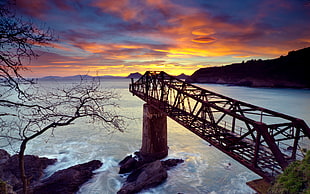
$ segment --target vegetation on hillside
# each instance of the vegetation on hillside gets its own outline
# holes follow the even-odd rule
[[[269,191],[270,194],[295,194],[299,193],[306,194],[310,194],[310,150],[309,150],[306,155],[304,159],[301,161],[296,161],[292,163],[286,168],[282,174],[277,177],[276,181]]]
[[[282,56],[278,58],[274,59],[264,60],[260,59],[256,60],[253,59],[245,62],[228,65],[217,67],[212,67],[202,68],[197,71],[186,80],[190,82],[203,83],[215,83],[239,85],[259,87],[287,87],[306,88],[310,88],[310,76],[309,78],[310,70],[309,66],[310,64],[310,47],[294,51],[290,51],[287,56]]]

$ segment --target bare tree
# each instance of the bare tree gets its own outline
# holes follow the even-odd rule
[[[54,88],[44,91],[32,90],[36,92],[33,94],[27,93],[33,99],[20,102],[18,101],[2,100],[1,105],[11,112],[6,116],[2,116],[0,125],[1,129],[0,139],[1,143],[5,141],[9,144],[13,144],[17,141],[21,142],[19,150],[19,156],[21,176],[23,183],[23,189],[26,194],[27,191],[28,181],[25,173],[24,160],[24,153],[28,142],[42,134],[48,130],[53,130],[58,127],[74,124],[77,119],[88,118],[88,121],[95,122],[104,126],[108,129],[116,129],[120,131],[124,131],[124,123],[123,118],[114,112],[113,108],[118,106],[114,101],[118,98],[118,94],[112,91],[101,89],[100,82],[88,81],[83,80],[80,84],[75,85],[74,87]]]
[[[14,5],[10,4],[8,5],[4,5],[0,7],[0,72],[1,86],[8,90],[16,90],[20,97],[26,96],[25,90],[20,90],[20,83],[24,83],[26,82],[31,83],[32,80],[26,79],[21,75],[21,72],[28,69],[23,64],[31,61],[31,59],[35,58],[39,55],[33,50],[42,46],[42,45],[46,45],[55,39],[51,30],[49,29],[43,30],[38,28],[30,21],[26,21],[16,16],[12,9],[14,9]]]
[[[24,194],[26,193],[29,185],[29,181],[25,174],[24,155],[27,144],[31,140],[39,136],[49,130],[53,131],[57,127],[65,126],[73,124],[78,118],[87,118],[92,122],[102,124],[108,129],[124,130],[124,119],[112,110],[118,105],[115,101],[118,97],[117,93],[102,89],[99,81],[93,80],[89,81],[81,79],[81,82],[73,86],[60,88],[55,88],[48,90],[43,90],[32,81],[23,77],[21,73],[26,69],[24,63],[30,62],[33,58],[37,57],[37,50],[47,45],[54,40],[53,33],[48,29],[46,30],[37,28],[34,24],[16,16],[8,7],[1,7],[0,10],[0,109],[0,138],[1,146],[12,145],[19,142],[19,163]]]

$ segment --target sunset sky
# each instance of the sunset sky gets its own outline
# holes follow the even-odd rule
[[[109,75],[126,76],[133,71],[143,73],[148,70],[163,70],[173,75],[182,73],[191,74],[196,70],[203,67],[222,65],[245,61],[251,59],[260,59],[275,58],[281,55],[286,55],[288,51],[295,50],[310,46],[310,0],[304,0],[168,0],[17,0],[17,13],[26,18],[30,17],[36,25],[50,27],[58,38],[58,42],[53,42],[51,47],[45,48],[40,52],[41,56],[30,64],[31,71],[27,72],[26,76],[37,77],[54,75],[63,76],[83,74],[96,75]]]

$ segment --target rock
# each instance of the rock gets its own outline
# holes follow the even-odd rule
[[[77,192],[79,188],[82,184],[86,182],[93,176],[93,172],[92,171],[101,167],[102,166],[102,162],[98,160],[94,160],[89,162],[71,167],[67,169],[58,171],[51,176],[32,188],[32,192],[38,194],[50,194],[59,193],[66,194],[73,193]]]
[[[162,161],[162,163],[163,167],[167,170],[169,170],[173,167],[179,164],[179,163],[183,163],[185,161],[182,159],[167,159],[169,160]]]
[[[117,193],[120,194],[129,194],[138,192],[144,189],[150,188],[158,185],[164,181],[167,177],[167,173],[166,169],[162,165],[161,161],[157,160],[156,161],[149,163],[145,164],[138,169],[134,170],[128,177],[125,184],[123,186]]]
[[[132,155],[129,155],[127,156],[122,160],[119,162],[120,167],[121,166],[125,164],[129,159],[133,158]]]
[[[5,182],[3,182],[0,178],[0,193],[3,194],[16,194],[13,190],[12,186]]]
[[[127,156],[119,163],[120,167],[119,174],[127,173],[132,171],[132,173],[128,175],[127,179],[122,188],[117,193],[122,194],[133,193],[156,186],[162,183],[167,177],[167,170],[169,170],[173,167],[180,163],[185,161],[181,159],[170,159],[163,161],[152,159],[151,161],[147,160],[140,156],[140,152],[135,152],[133,156],[131,155]]]
[[[288,146],[286,149],[289,151],[292,151],[293,149],[293,147],[292,146]]]
[[[13,187],[14,191],[18,190],[18,189],[22,188],[22,183],[20,178],[19,161],[18,155],[14,155],[8,159],[4,159],[8,156],[6,154],[2,154],[0,160],[5,162],[0,163],[0,178],[5,181],[7,182]],[[30,182],[30,184],[33,184],[37,182],[42,177],[44,169],[49,165],[50,165],[54,164],[57,160],[56,159],[40,158],[37,156],[29,155],[25,155],[25,165],[26,175],[27,177],[31,177]],[[5,153],[2,150],[1,153]]]
[[[126,158],[119,163],[120,167],[119,174],[122,174],[130,172],[135,168],[138,162],[136,159],[131,156],[127,156]]]
[[[37,156],[29,155],[25,155],[25,165],[26,173],[27,177],[30,177],[30,193],[42,193],[46,194],[51,193],[73,193],[77,191],[81,185],[87,181],[92,177],[93,173],[92,171],[100,167],[102,164],[100,161],[96,160],[86,163],[74,166],[64,170],[61,170],[55,173],[50,177],[42,181],[40,179],[42,178],[44,170],[48,165],[54,164],[57,160],[55,159],[41,158]],[[0,150],[0,179],[6,182],[12,186],[14,191],[18,193],[22,193],[22,183],[20,177],[19,164],[19,160],[18,155],[11,156],[4,150]]]
[[[10,158],[10,154],[6,151],[2,149],[0,149],[0,165],[4,163]]]

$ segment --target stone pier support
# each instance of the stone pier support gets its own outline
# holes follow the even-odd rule
[[[163,113],[154,108],[150,105],[146,103],[146,104],[143,105],[143,127],[142,142],[142,146],[140,151],[141,157],[142,155],[143,160],[152,160],[161,159],[167,156],[168,155],[167,136],[167,116]]]

